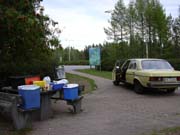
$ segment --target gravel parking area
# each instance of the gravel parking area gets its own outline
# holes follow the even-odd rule
[[[144,133],[146,134],[154,130],[158,130],[164,128],[176,126],[180,126],[180,91],[176,91],[175,94],[169,94],[153,92],[149,92],[144,95],[138,95],[133,92],[131,88],[127,88],[123,86],[113,86],[112,82],[113,81],[73,71],[67,71],[73,73],[85,76],[91,78],[95,80],[98,87],[96,91],[91,94],[85,95],[83,101],[83,107],[84,111],[82,113],[74,115],[69,112],[68,107],[63,101],[59,101],[55,104],[53,106],[55,112],[55,116],[51,119],[46,121],[35,122],[33,125],[33,131],[28,135],[74,135],[72,134],[79,135],[140,135]]]

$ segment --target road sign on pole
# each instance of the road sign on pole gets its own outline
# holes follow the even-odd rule
[[[101,65],[101,59],[100,48],[98,47],[94,47],[96,48],[89,48],[89,64],[92,66],[97,66]]]

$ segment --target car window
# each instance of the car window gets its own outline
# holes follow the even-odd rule
[[[123,65],[122,69],[123,71],[128,69],[128,68],[130,61],[129,59],[128,61],[126,61]]]
[[[132,61],[129,66],[128,69],[136,69],[137,65],[136,66],[136,61]]]
[[[163,60],[143,60],[141,63],[142,69],[150,69],[148,70],[155,69],[169,69],[173,70],[173,68],[167,61]]]
[[[123,65],[124,61],[125,60],[117,60],[115,64],[115,66],[117,66],[121,67]]]
[[[120,66],[120,62],[118,62],[120,61],[116,62],[116,66]]]

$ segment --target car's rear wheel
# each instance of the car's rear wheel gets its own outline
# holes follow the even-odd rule
[[[167,93],[174,93],[176,89],[177,88],[170,88],[172,89],[167,89]]]
[[[135,80],[134,83],[134,91],[138,94],[143,94],[144,92],[144,88],[139,81]]]

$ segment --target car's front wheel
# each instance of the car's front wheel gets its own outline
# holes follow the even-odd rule
[[[144,88],[139,81],[135,80],[134,83],[134,91],[138,94],[143,94],[144,92]]]

